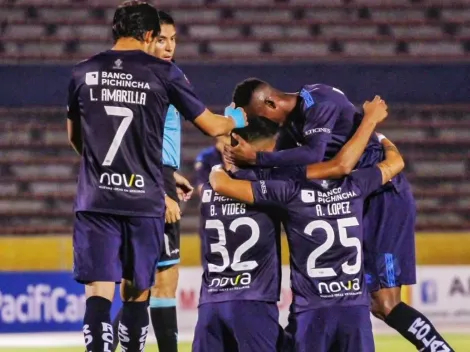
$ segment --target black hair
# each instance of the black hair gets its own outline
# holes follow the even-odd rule
[[[264,117],[254,117],[250,118],[246,127],[234,129],[232,132],[238,135],[248,142],[254,142],[258,140],[273,138],[277,133],[279,129],[279,125],[276,123]],[[232,136],[231,141],[232,146],[237,144],[236,140]]]
[[[237,85],[234,90],[232,100],[235,104],[236,107],[243,107],[249,105],[253,95],[256,89],[263,85],[267,85],[267,83],[257,78],[248,78],[238,84]]]
[[[166,24],[167,25],[171,25],[175,26],[175,22],[173,17],[168,13],[164,11],[159,10],[158,13],[160,21],[160,25]]]
[[[158,10],[151,5],[143,1],[134,0],[130,1],[127,1],[122,4],[116,9],[113,20],[112,33],[115,43],[119,38],[131,37],[143,42],[145,33],[149,31],[153,31],[152,37],[155,37],[159,35],[160,31],[160,23]]]

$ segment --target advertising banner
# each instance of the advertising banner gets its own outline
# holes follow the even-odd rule
[[[84,286],[79,284],[74,281],[70,272],[0,272],[0,333],[14,332],[73,331],[81,331],[85,309],[85,303]],[[113,310],[118,309],[118,305],[113,303]]]
[[[439,325],[470,325],[470,266],[420,266],[418,270],[418,283],[412,288],[411,304],[435,323]]]
[[[42,332],[81,331],[85,305],[84,287],[74,281],[70,272],[20,272],[10,273],[0,272],[0,333],[15,332]],[[407,291],[408,302],[427,316],[439,327],[470,326],[470,266],[420,266],[418,270],[418,284]],[[194,331],[197,319],[197,311],[202,271],[199,267],[182,267],[180,271],[179,285],[177,294],[178,320],[180,337],[190,339]],[[281,298],[279,304],[281,326],[287,324],[288,307],[292,299],[289,280],[289,268],[284,266],[282,272]],[[375,332],[384,333],[390,330],[387,326],[372,317]],[[116,292],[112,313],[113,318],[121,305],[118,292]]]

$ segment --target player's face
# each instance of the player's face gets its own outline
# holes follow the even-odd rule
[[[160,34],[157,38],[154,54],[155,57],[168,61],[171,61],[173,58],[176,46],[176,30],[174,25],[166,24],[161,24],[161,30]]]

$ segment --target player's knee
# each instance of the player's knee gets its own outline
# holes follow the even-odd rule
[[[126,280],[122,280],[121,285],[121,298],[123,302],[143,302],[147,300],[148,300],[149,295],[149,291],[148,289],[144,289],[144,290],[136,288],[130,281]]]
[[[113,301],[115,289],[115,283],[113,282],[97,282],[99,281],[95,282],[89,283],[85,285],[85,293],[87,298],[94,296],[97,296],[105,298],[111,301]]]
[[[390,313],[401,301],[401,291],[399,287],[394,288],[382,289],[376,292],[372,293],[371,298],[371,311],[373,315],[379,319],[384,320]]]
[[[157,270],[155,279],[155,283],[152,288],[151,293],[152,297],[159,298],[176,298],[176,292],[179,276],[178,266],[176,265],[171,267]]]

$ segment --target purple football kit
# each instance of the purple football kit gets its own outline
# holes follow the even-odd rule
[[[291,307],[293,314],[295,351],[304,351],[329,351],[335,348],[342,351],[375,351],[369,312],[369,294],[367,288],[363,264],[363,222],[362,217],[365,198],[382,186],[382,175],[379,167],[363,168],[340,180],[320,181],[286,181],[271,179],[252,182],[255,205],[281,208],[287,215],[284,224],[287,234],[290,251],[291,285],[293,294],[293,303]]]
[[[162,169],[162,143],[165,118],[169,105],[173,104],[186,119],[192,121],[205,110],[205,106],[200,102],[181,70],[175,65],[146,54],[142,51],[118,51],[108,50],[76,65],[73,70],[69,89],[68,118],[75,121],[80,120],[83,139],[83,148],[74,210],[76,214],[73,239],[74,245],[74,276],[78,282],[109,281],[119,282],[123,278],[133,280],[138,288],[145,289],[152,285],[155,265],[160,254],[163,242],[164,214],[165,208]]]
[[[201,233],[204,271],[202,281],[198,319],[192,351],[254,351],[276,351],[276,346],[282,334],[278,321],[279,315],[277,304],[280,294],[281,271],[280,256],[280,218],[278,213],[272,213],[264,208],[244,204],[218,194],[207,183],[202,187],[201,200]]]
[[[263,167],[305,165],[332,159],[355,132],[361,121],[363,116],[340,90],[323,84],[302,86],[296,107],[284,124],[276,148],[276,153],[257,152],[257,165]],[[416,283],[415,246],[414,230],[416,209],[410,186],[404,175],[400,173],[368,198],[364,213],[364,235],[365,265],[369,291],[375,291],[383,287],[394,287]],[[383,149],[375,134],[369,142],[356,168],[372,167],[384,159]]]

